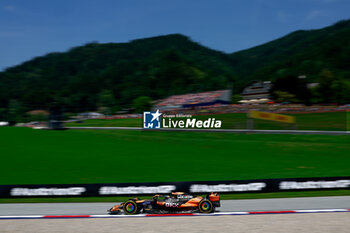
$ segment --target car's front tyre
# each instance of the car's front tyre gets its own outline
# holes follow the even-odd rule
[[[198,209],[200,213],[210,213],[214,212],[214,208],[213,204],[210,200],[206,199],[204,199],[200,201],[198,205]]]

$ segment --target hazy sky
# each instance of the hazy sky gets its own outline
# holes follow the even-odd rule
[[[171,0],[29,0],[0,0],[0,69],[19,64],[36,56],[40,56],[50,52],[65,51],[72,47],[82,45],[88,42],[97,41],[101,43],[106,42],[126,42],[133,39],[175,33],[185,34],[205,46],[226,52],[232,52],[258,45],[277,38],[299,29],[316,29],[330,25],[340,20],[350,18],[350,0]]]

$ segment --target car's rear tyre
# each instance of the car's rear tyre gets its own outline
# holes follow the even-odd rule
[[[123,209],[124,213],[128,215],[137,214],[139,213],[139,208],[136,203],[137,202],[135,202],[131,200],[127,201],[123,204]]]
[[[199,212],[204,213],[210,213],[214,212],[214,208],[213,204],[210,200],[206,199],[204,199],[200,201],[198,205]]]

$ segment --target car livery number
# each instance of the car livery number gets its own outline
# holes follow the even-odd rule
[[[165,206],[168,207],[178,207],[179,205],[179,203],[165,203]]]

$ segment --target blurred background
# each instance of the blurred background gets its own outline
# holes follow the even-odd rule
[[[146,4],[139,1],[62,1],[53,3],[37,0],[30,4],[24,1],[11,1],[1,0],[0,5],[0,48],[2,52],[0,58],[0,121],[15,123],[46,121],[52,109],[62,112],[62,119],[93,118],[129,118],[146,110],[157,109],[167,112],[202,114],[244,113],[254,109],[273,112],[302,113],[328,112],[322,115],[334,123],[343,124],[332,128],[346,130],[346,110],[350,101],[350,40],[349,1],[334,1],[318,0],[296,1],[262,1],[252,0],[242,3],[228,1],[192,3],[181,1],[170,3],[154,0]],[[229,128],[245,128],[238,120],[225,126]],[[134,123],[130,125],[139,127],[141,123]],[[339,111],[344,114],[330,114]],[[319,122],[321,129],[324,122]]]
[[[349,130],[350,78],[350,0],[257,0],[237,1],[221,0],[213,1],[109,0],[76,0],[48,1],[0,0],[0,127],[0,154],[3,165],[0,174],[0,185],[37,184],[69,184],[135,182],[206,181],[252,179],[326,177],[349,176],[350,143],[348,135],[320,135],[226,134],[215,132],[179,132],[128,130],[100,130],[73,129],[61,131],[35,130],[19,126],[38,128],[86,127],[91,126],[142,127],[142,111],[160,110],[162,114],[189,114],[204,121],[210,117],[222,121],[222,129],[269,129],[343,131]],[[250,123],[254,110],[259,116]],[[279,121],[267,120],[268,116],[277,117]],[[349,195],[348,189],[335,194]],[[294,119],[289,122],[280,119]]]

